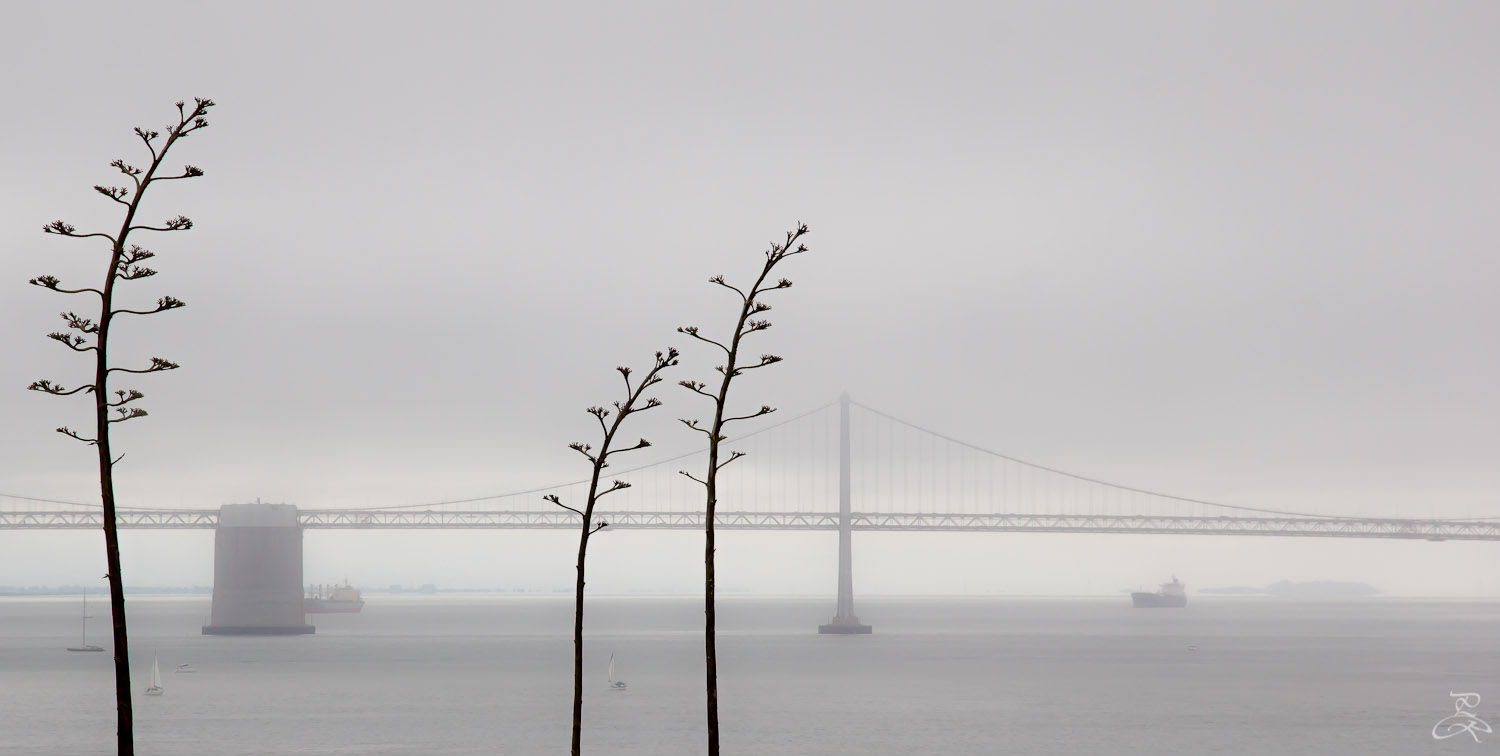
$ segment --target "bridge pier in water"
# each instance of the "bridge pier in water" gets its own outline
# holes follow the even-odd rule
[[[296,507],[289,504],[228,504],[220,508],[215,535],[215,570],[210,624],[202,627],[202,634],[233,635],[278,635],[311,634],[316,629],[305,621],[302,578],[302,532]]]
[[[861,623],[853,608],[852,571],[852,553],[850,449],[850,396],[845,391],[840,398],[840,446],[839,473],[840,489],[838,600],[836,614],[829,623],[819,626],[819,634],[871,634],[872,626]]]

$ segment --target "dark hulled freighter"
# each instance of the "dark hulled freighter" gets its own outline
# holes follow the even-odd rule
[[[1135,592],[1131,594],[1134,607],[1139,608],[1181,608],[1186,606],[1187,600],[1185,586],[1173,575],[1172,582],[1160,584],[1160,590],[1156,592]]]

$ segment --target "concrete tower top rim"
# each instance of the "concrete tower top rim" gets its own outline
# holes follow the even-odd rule
[[[294,504],[276,504],[255,502],[243,504],[228,504],[221,506],[218,521],[218,527],[290,527],[295,528],[299,526],[298,510]]]

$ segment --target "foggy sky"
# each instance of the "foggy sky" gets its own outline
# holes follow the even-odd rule
[[[643,366],[653,350],[678,345],[687,357],[674,379],[708,377],[713,361],[673,331],[680,324],[726,331],[735,305],[705,278],[750,276],[767,241],[805,220],[811,254],[789,260],[762,348],[787,359],[735,386],[743,404],[801,412],[849,391],[860,401],[990,449],[1085,475],[1213,501],[1302,511],[1423,516],[1500,515],[1500,359],[1494,346],[1500,161],[1500,9],[1485,3],[1147,3],[1005,4],[446,4],[420,8],[401,3],[68,5],[10,8],[0,36],[5,121],[0,216],[0,492],[86,502],[98,496],[92,451],[51,432],[58,425],[88,426],[89,402],[25,392],[32,379],[86,380],[89,361],[45,339],[59,310],[87,306],[25,284],[42,272],[94,286],[107,260],[104,245],[42,236],[41,225],[61,217],[83,229],[118,224],[117,208],[89,188],[116,182],[110,159],[142,160],[131,126],[161,127],[179,98],[213,97],[212,126],[175,147],[167,165],[195,164],[206,177],[152,188],[144,218],[193,217],[194,231],[146,239],[161,275],[127,287],[137,303],[170,293],[189,308],[120,324],[112,345],[117,361],[173,358],[183,369],[134,381],[151,416],[118,427],[121,503],[205,508],[258,498],[315,507],[409,504],[503,493],[582,476],[568,441],[593,439],[585,407],[617,398],[616,364]],[[857,591],[1107,592],[1180,574],[1195,587],[1286,578],[1366,579],[1391,592],[1497,593],[1488,545],[1147,537],[898,534],[856,537]],[[519,572],[566,584],[570,533],[308,533],[308,579],[509,586]],[[721,543],[727,582],[764,591],[809,591],[805,568],[833,583],[833,535],[748,533]],[[598,553],[604,590],[692,589],[699,541],[693,534],[615,534]],[[97,534],[0,531],[0,585],[86,581],[103,572]],[[209,533],[127,533],[127,583],[209,583]],[[636,428],[665,452],[696,443],[674,420],[706,412],[670,381],[658,394],[668,405]]]

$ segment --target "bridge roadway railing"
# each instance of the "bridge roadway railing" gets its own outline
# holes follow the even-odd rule
[[[0,511],[0,529],[85,529],[102,528],[103,522],[102,510],[64,510]],[[118,511],[117,526],[124,528],[153,529],[214,529],[218,522],[219,510],[166,510],[131,509]]]
[[[934,531],[1097,533],[1320,537],[1500,541],[1500,521],[1272,516],[1187,516],[1016,514],[868,513],[852,512],[852,530],[909,532]],[[369,510],[305,509],[297,513],[304,529],[563,529],[576,527],[576,516],[566,511],[442,510]],[[720,512],[716,515],[718,528],[750,530],[838,530],[837,512]],[[57,511],[0,511],[0,529],[90,529],[102,527],[102,515],[99,511],[61,510]],[[142,529],[211,529],[217,526],[218,510],[132,510],[119,512],[119,527]],[[616,529],[697,529],[703,526],[703,513],[666,511],[603,512],[598,515]]]

